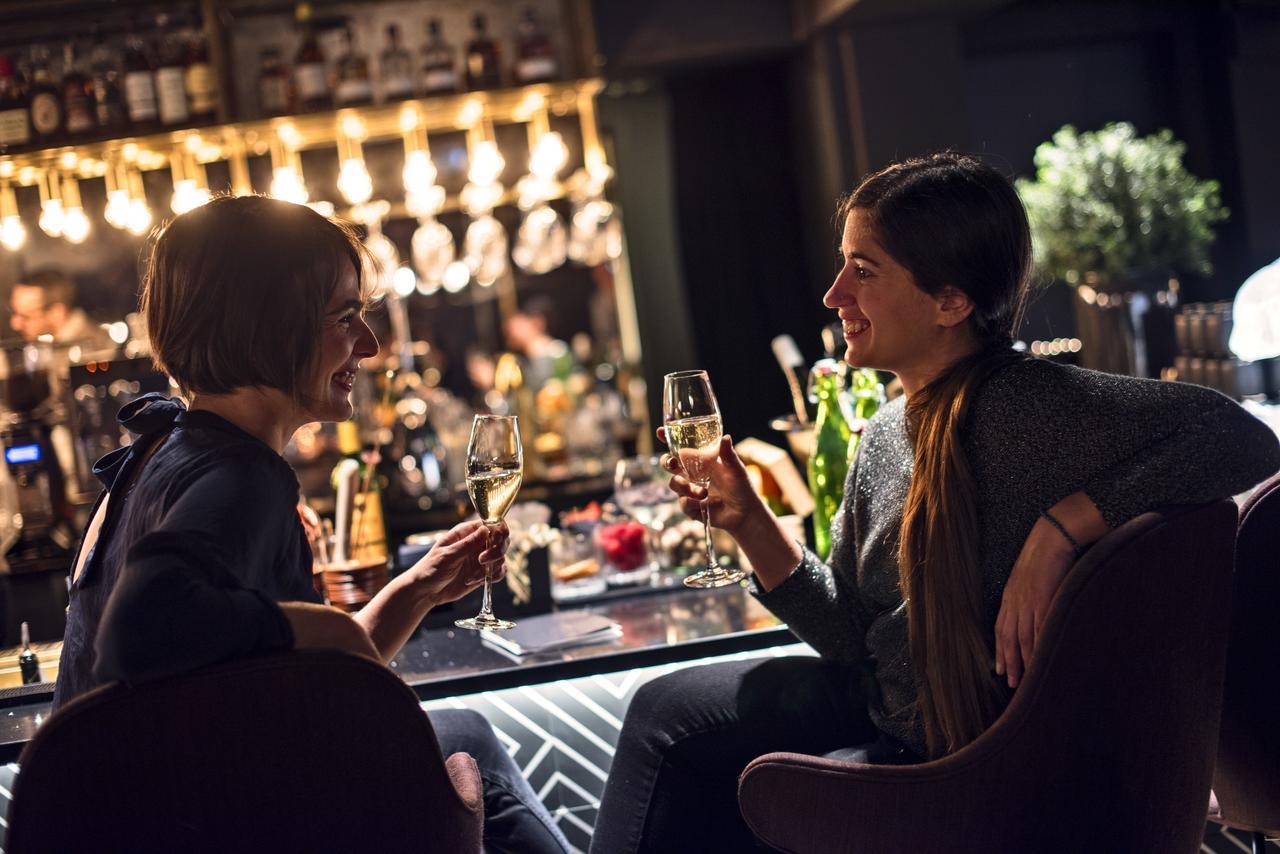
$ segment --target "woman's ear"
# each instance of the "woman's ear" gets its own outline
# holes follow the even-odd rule
[[[971,298],[963,291],[953,286],[947,285],[935,297],[938,309],[938,323],[945,327],[954,327],[968,320],[975,307]]]

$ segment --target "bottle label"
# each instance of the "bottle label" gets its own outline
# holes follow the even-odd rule
[[[30,140],[30,133],[28,121],[28,111],[24,108],[18,108],[0,111],[0,146],[19,145],[27,144]]]
[[[303,102],[327,98],[328,94],[328,87],[325,66],[321,63],[305,63],[297,66],[295,70],[295,77],[298,95],[299,99]]]
[[[410,97],[413,91],[413,82],[410,77],[403,75],[387,76],[383,80],[383,88],[386,99],[398,99]]]
[[[546,56],[536,56],[523,59],[517,63],[516,72],[517,76],[521,82],[526,82],[554,78],[558,73],[558,66],[554,57]]]
[[[426,71],[425,76],[425,87],[428,92],[452,92],[458,88],[458,80],[456,72],[451,68],[440,68]]]
[[[33,96],[30,109],[32,130],[38,135],[48,135],[57,132],[61,119],[61,106],[56,95],[46,92],[40,92]]]
[[[288,91],[287,80],[282,76],[271,75],[261,78],[259,87],[260,107],[264,114],[274,114],[288,111]]]
[[[156,118],[156,107],[154,75],[149,71],[133,71],[126,74],[124,84],[127,109],[130,120],[136,122],[152,120]]]
[[[188,67],[185,72],[185,87],[190,106],[190,112],[201,115],[213,113],[216,108],[216,85],[214,76],[211,66],[207,63],[197,63]]]
[[[158,70],[155,74],[160,119],[163,124],[175,124],[187,121],[189,117],[185,88],[184,69],[177,67],[166,67]]]
[[[68,132],[74,134],[83,133],[92,129],[95,123],[92,100],[82,91],[77,91],[66,94],[66,120]]]
[[[372,96],[371,83],[366,79],[357,78],[339,81],[335,94],[335,98],[339,104],[357,103],[371,100]]]
[[[385,558],[387,552],[385,531],[380,491],[375,488],[355,496],[351,533],[351,546],[348,557],[353,560]]]

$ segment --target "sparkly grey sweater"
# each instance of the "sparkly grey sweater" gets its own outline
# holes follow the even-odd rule
[[[962,437],[976,480],[979,505],[980,549],[987,623],[992,636],[1005,582],[1040,512],[1083,489],[1113,528],[1157,506],[1201,503],[1241,493],[1280,468],[1280,446],[1270,429],[1223,395],[1199,386],[1115,376],[1030,358],[998,371],[978,390]],[[789,577],[769,592],[752,589],[763,603],[823,657],[847,662],[865,672],[871,719],[879,729],[925,756],[923,731],[913,714],[917,682],[909,655],[906,608],[900,592],[897,553],[902,512],[913,468],[912,448],[905,427],[903,398],[884,406],[868,424],[845,487],[845,499],[833,523],[833,546],[828,564],[809,551]]]

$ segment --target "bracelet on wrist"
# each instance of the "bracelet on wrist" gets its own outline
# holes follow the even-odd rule
[[[1048,510],[1043,510],[1040,514],[1042,518],[1049,522],[1058,531],[1071,547],[1074,559],[1078,560],[1085,550],[1083,546],[1079,543],[1059,520]]]

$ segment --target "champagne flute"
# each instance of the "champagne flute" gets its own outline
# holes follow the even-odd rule
[[[501,522],[514,500],[522,482],[523,457],[516,416],[475,415],[467,450],[466,469],[466,484],[470,498],[481,519],[490,530],[490,543],[493,528]],[[489,577],[492,573],[490,563],[486,568],[481,611],[477,616],[454,622],[459,628],[501,630],[513,628],[516,624],[512,621],[496,618],[493,613]]]
[[[717,459],[722,435],[721,416],[706,371],[696,370],[667,374],[664,379],[664,423],[667,443],[675,454],[687,479],[698,486],[709,488],[711,467]],[[706,569],[683,579],[686,586],[701,588],[724,586],[741,580],[745,575],[740,569],[726,570],[718,565],[713,548],[707,496],[701,503],[707,561]]]

